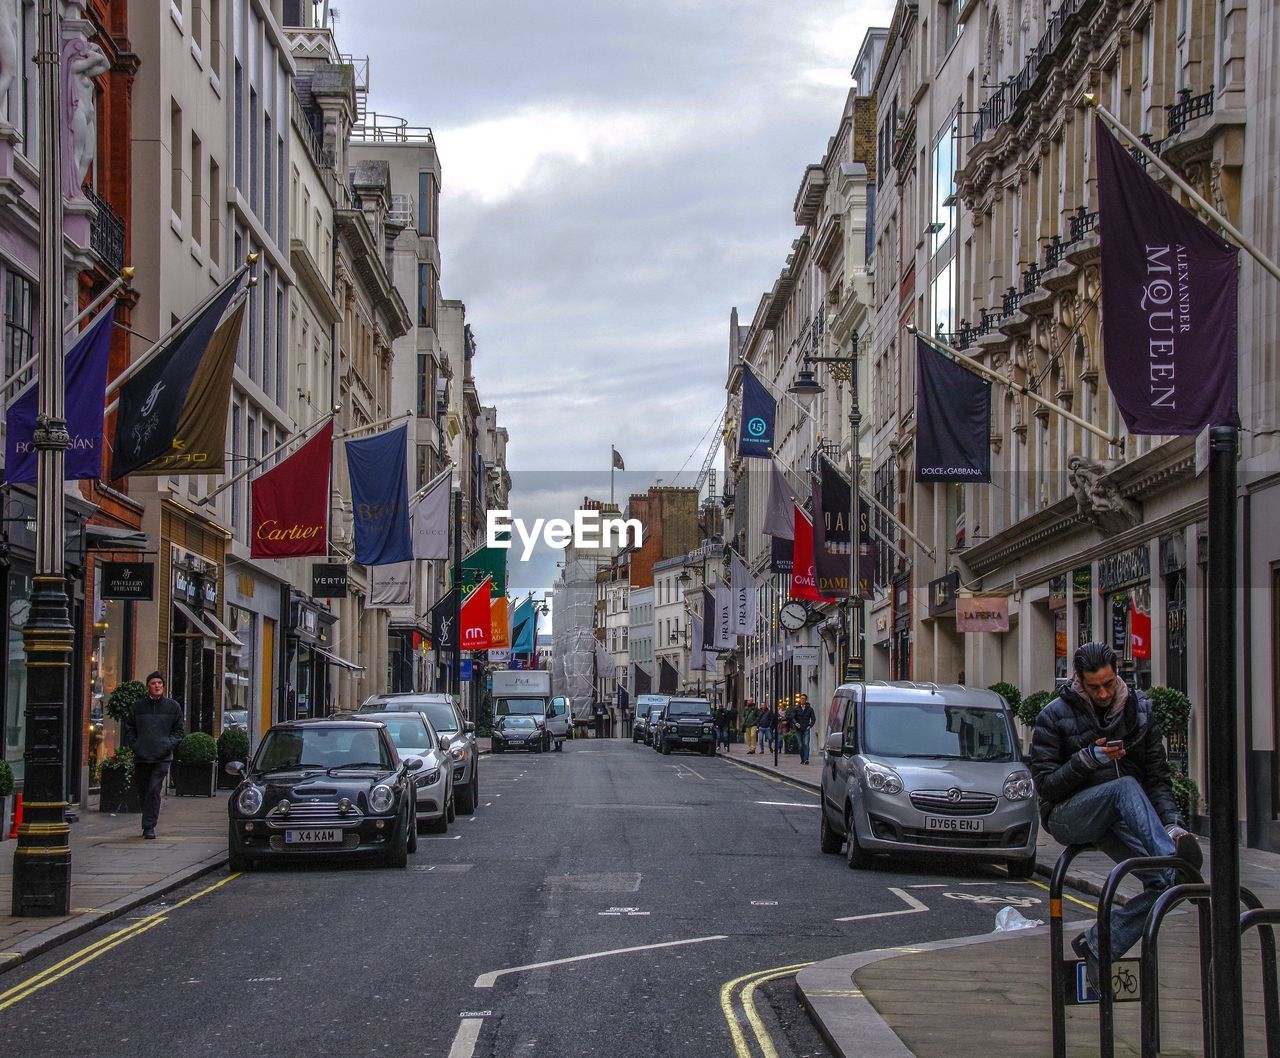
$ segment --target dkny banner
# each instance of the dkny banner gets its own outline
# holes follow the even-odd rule
[[[990,483],[991,479],[991,420],[990,401],[991,383],[951,360],[917,336],[916,459],[916,482]]]
[[[747,365],[743,366],[743,392],[741,418],[739,434],[739,455],[745,458],[771,458],[776,414],[776,402]]]
[[[407,427],[403,426],[374,436],[345,442],[352,498],[356,562],[370,566],[410,561],[413,557],[408,506],[406,456]]]
[[[1209,425],[1237,426],[1238,249],[1211,230],[1157,186],[1107,128],[1100,117],[1095,117],[1094,140],[1097,146],[1101,264],[1103,342],[1107,380],[1130,433],[1174,435],[1197,434]]]

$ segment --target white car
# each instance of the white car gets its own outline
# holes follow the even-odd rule
[[[442,746],[438,736],[425,716],[417,712],[397,712],[371,713],[361,712],[358,719],[380,721],[386,728],[400,758],[407,762],[417,757],[424,765],[412,774],[415,787],[418,828],[433,833],[445,833],[456,815],[453,797],[452,760],[448,749]]]

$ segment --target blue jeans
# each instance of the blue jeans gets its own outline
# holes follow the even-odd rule
[[[1175,846],[1140,783],[1130,775],[1081,791],[1051,810],[1047,823],[1048,832],[1063,845],[1094,844],[1115,862],[1138,856],[1169,856],[1174,854]],[[1119,958],[1140,941],[1149,911],[1160,893],[1175,882],[1175,871],[1161,870],[1134,872],[1144,886],[1143,892],[1112,911],[1112,959]],[[1086,935],[1090,949],[1098,952],[1096,923]]]
[[[767,751],[771,752],[773,747],[772,738],[772,729],[768,726],[762,726],[758,728],[759,750],[762,754]]]
[[[811,730],[808,728],[798,731],[800,757],[802,764],[807,764],[809,760],[810,754]]]

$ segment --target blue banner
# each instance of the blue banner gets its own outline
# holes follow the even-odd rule
[[[459,663],[459,678],[461,682],[471,682],[473,679],[473,659],[461,659]]]
[[[745,458],[771,458],[774,435],[776,403],[748,366],[743,366],[743,388],[742,409],[739,434],[739,455]]]
[[[356,562],[366,565],[381,565],[413,560],[407,488],[407,425],[398,428],[370,437],[345,442],[352,498],[355,541],[354,557]]]
[[[535,642],[536,628],[536,607],[531,597],[517,606],[513,616],[512,623],[513,628],[511,649],[513,654],[523,653],[532,654],[536,648]]]
[[[65,457],[65,480],[94,480],[101,477],[106,378],[115,307],[113,301],[81,335],[65,356],[65,413],[69,442]],[[5,461],[6,481],[35,484],[37,477],[37,454],[32,441],[38,410],[38,385],[32,384],[22,391],[6,411],[7,428]]]

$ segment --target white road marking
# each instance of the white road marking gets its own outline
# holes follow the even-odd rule
[[[485,802],[485,807],[490,807],[492,806],[492,802],[487,802],[486,804]]]
[[[788,802],[766,801],[756,801],[755,804],[768,806],[789,807],[817,808],[820,807],[818,803],[802,803]]]
[[[484,1019],[476,1017],[464,1017],[461,1021],[447,1058],[471,1058],[474,1054],[482,1024]]]
[[[961,892],[948,892],[943,895],[947,898],[986,905],[987,904],[1005,904],[1016,907],[1030,907],[1041,902],[1038,898],[1023,896],[1003,896],[996,894],[973,894]]]
[[[836,918],[836,922],[847,922],[882,918],[922,912],[926,912],[930,909],[915,897],[901,888],[889,887],[889,891],[900,898],[908,905],[905,909]]]
[[[498,978],[509,974],[619,955],[728,939],[727,935],[714,935],[709,936],[615,949],[497,970],[480,975],[475,982],[474,988],[491,988]]]
[[[913,889],[942,888],[946,888],[946,883],[930,883],[928,884],[915,884],[907,887]]]
[[[751,900],[751,906],[778,906],[778,901],[774,900]]]

